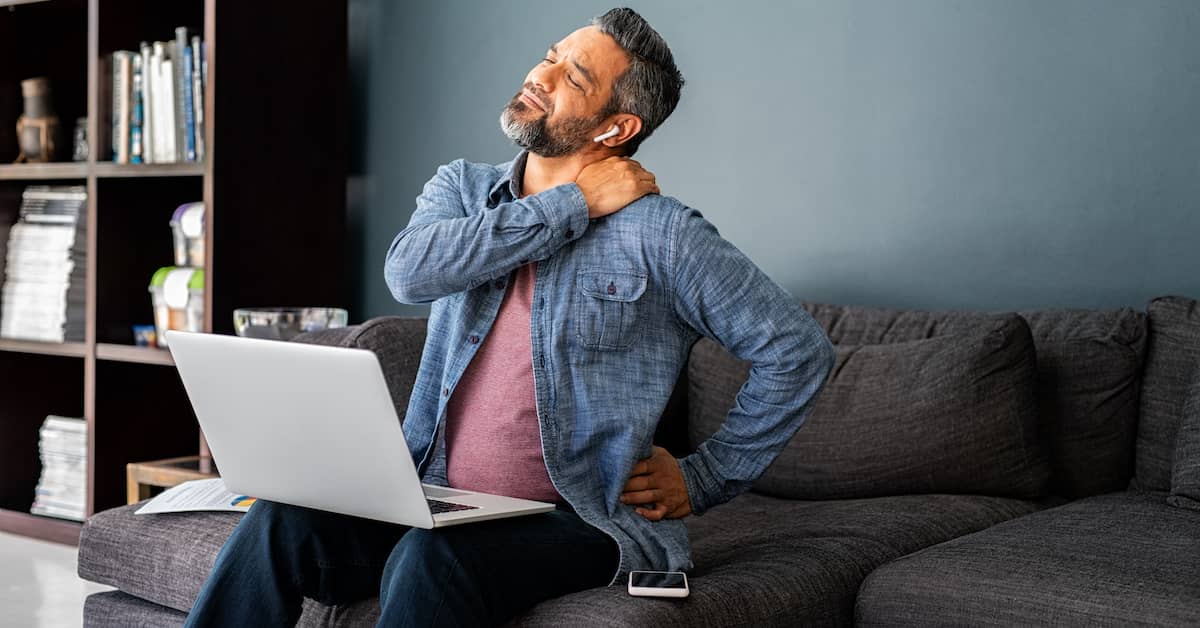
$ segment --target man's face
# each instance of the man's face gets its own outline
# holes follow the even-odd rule
[[[500,120],[504,133],[519,146],[544,157],[559,157],[572,154],[589,145],[593,137],[607,131],[602,126],[609,112],[603,111],[612,94],[612,84],[629,66],[624,52],[611,37],[590,26],[579,29],[550,47],[545,56],[526,76],[523,87],[503,109]]]

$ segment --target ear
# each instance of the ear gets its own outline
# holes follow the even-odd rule
[[[638,134],[642,129],[642,123],[641,118],[633,114],[621,113],[613,116],[602,126],[605,131],[611,130],[612,126],[616,125],[619,129],[618,134],[601,141],[603,145],[613,148],[618,147],[627,142]]]

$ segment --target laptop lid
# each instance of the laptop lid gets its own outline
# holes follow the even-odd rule
[[[270,500],[424,528],[434,525],[377,357],[368,350],[168,330],[168,344],[198,419],[228,490]]]

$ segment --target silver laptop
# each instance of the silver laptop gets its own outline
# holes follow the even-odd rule
[[[269,500],[421,528],[430,528],[551,511],[553,504],[421,484],[376,355],[366,350],[207,334],[167,331],[168,346],[228,491]]]

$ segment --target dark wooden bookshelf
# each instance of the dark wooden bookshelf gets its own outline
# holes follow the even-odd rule
[[[174,264],[169,219],[178,205],[202,199],[206,204],[204,332],[232,333],[232,310],[249,305],[343,305],[347,301],[344,255],[345,219],[347,26],[345,1],[322,2],[302,9],[281,0],[174,0],[0,0],[0,223],[15,220],[24,185],[85,185],[88,192],[86,332],[84,342],[48,343],[0,339],[0,530],[63,543],[77,543],[81,523],[29,514],[40,472],[38,430],[47,414],[85,417],[89,427],[87,515],[124,504],[126,495],[126,464],[209,453],[168,350],[133,346],[132,325],[154,324],[148,284],[156,269]],[[208,84],[204,102],[206,159],[192,163],[112,164],[110,53],[136,49],[141,41],[172,40],[176,25],[198,32],[207,44]],[[60,126],[59,163],[16,164],[15,122],[23,107],[19,81],[36,76],[49,76]],[[74,119],[87,116],[89,161],[69,162]]]
[[[11,180],[16,181],[27,180],[31,181],[51,179],[63,180],[68,179],[84,179],[88,173],[88,167],[86,163],[80,162],[78,163],[29,163],[0,165],[0,180]]]
[[[92,170],[98,178],[166,177],[193,176],[201,177],[205,175],[205,168],[203,163],[135,164],[117,164],[111,163],[97,163]]]
[[[174,362],[172,356],[168,350],[154,347],[145,347],[116,344],[101,343],[96,345],[96,357],[100,360],[104,360],[146,364],[153,364],[174,366]]]
[[[79,342],[66,342],[62,343],[30,341],[0,338],[0,351],[11,352],[83,358],[87,355],[87,344]]]

